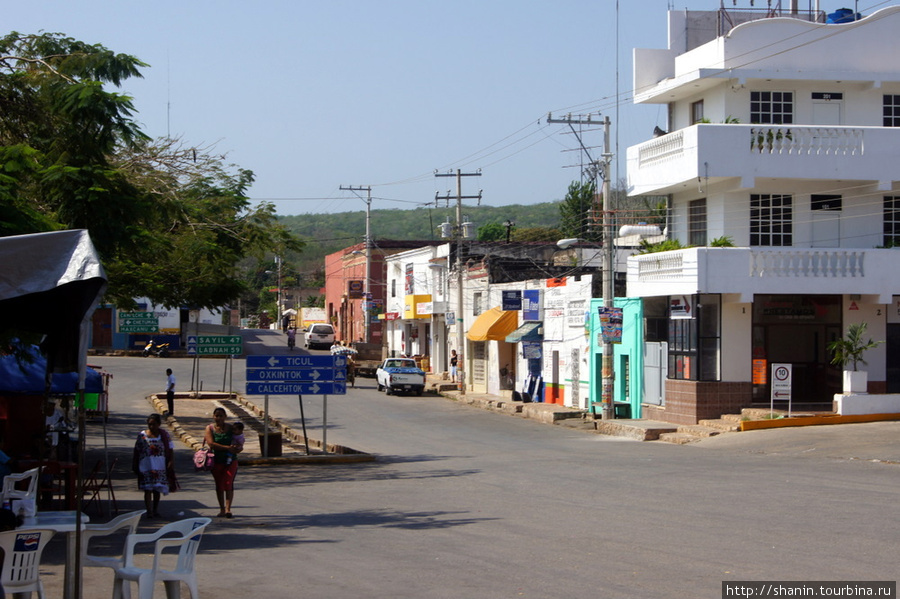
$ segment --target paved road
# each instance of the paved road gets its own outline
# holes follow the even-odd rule
[[[363,386],[328,401],[329,440],[379,454],[377,463],[327,467],[293,466],[245,468],[239,473],[234,520],[216,520],[204,539],[198,564],[202,596],[370,598],[510,598],[719,597],[721,580],[896,580],[900,465],[846,458],[826,452],[754,451],[752,446],[681,446],[620,440],[482,411],[441,398],[387,396],[374,390],[373,382],[363,378]],[[115,451],[126,452],[148,409],[144,396],[161,388],[167,365],[189,381],[189,359],[97,358],[115,376],[109,437]],[[189,450],[178,452],[184,490],[163,500],[164,514],[214,515],[212,485],[208,475],[189,472]],[[111,575],[90,572],[87,597],[109,597]],[[297,419],[296,397],[273,400],[272,410],[284,420]],[[140,508],[140,497],[129,480],[120,482],[118,497],[127,508]],[[321,398],[304,398],[311,426],[321,425]],[[236,387],[243,384],[241,362],[234,362]],[[92,425],[90,445],[98,447],[99,425]],[[220,366],[210,359],[209,371],[221,382]]]

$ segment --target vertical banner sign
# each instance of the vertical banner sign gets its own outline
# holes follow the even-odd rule
[[[623,312],[621,308],[615,308],[599,307],[598,310],[600,320],[601,334],[604,343],[610,343],[614,344],[621,343],[622,337]]]
[[[522,291],[522,308],[523,312],[522,317],[523,321],[542,321],[541,308],[541,291],[538,289],[528,289]]]

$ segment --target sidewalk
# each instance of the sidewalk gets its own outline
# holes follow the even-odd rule
[[[900,465],[900,422],[897,415],[886,415],[882,421],[850,423],[823,424],[822,419],[809,419],[796,427],[777,427],[737,432],[726,432],[691,442],[690,447],[728,449],[763,454],[825,456],[835,459],[858,460]],[[653,441],[667,433],[677,433],[679,425],[663,422],[641,419],[597,420],[585,411],[553,404],[516,402],[496,395],[471,393],[463,395],[446,381],[435,375],[427,375],[426,380],[426,391],[485,410],[528,418],[542,423],[559,425],[576,430],[640,441]]]

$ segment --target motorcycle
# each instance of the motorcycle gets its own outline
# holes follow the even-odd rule
[[[151,355],[161,357],[169,357],[169,343],[156,343],[152,338],[147,344],[143,350],[142,355],[146,357]]]

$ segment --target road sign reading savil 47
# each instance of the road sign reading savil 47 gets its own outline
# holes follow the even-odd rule
[[[246,363],[247,395],[279,395],[312,394],[317,395],[346,394],[346,373],[347,359],[343,356],[293,356],[280,355],[276,356],[247,356]]]

